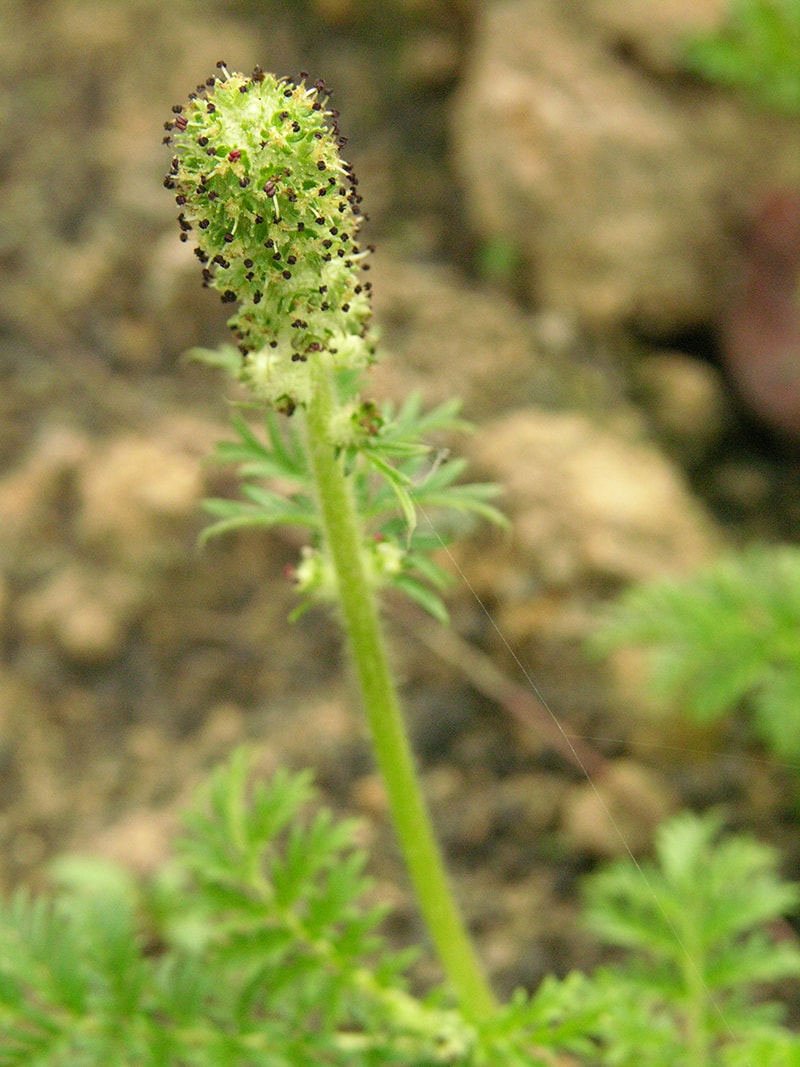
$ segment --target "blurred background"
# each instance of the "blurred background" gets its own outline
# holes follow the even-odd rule
[[[455,582],[452,632],[444,637],[398,606],[387,613],[425,782],[465,907],[500,992],[600,958],[575,920],[578,876],[623,847],[608,819],[610,809],[634,851],[647,848],[658,819],[681,806],[726,802],[736,819],[782,847],[787,877],[800,877],[795,772],[759,758],[747,738],[652,719],[634,663],[602,667],[584,649],[601,608],[630,583],[689,571],[734,545],[796,540],[800,510],[800,121],[699,75],[685,61],[686,41],[726,25],[725,0],[115,0],[0,0],[0,607],[4,624],[0,678],[0,888],[42,884],[48,859],[62,850],[91,850],[148,873],[167,856],[179,810],[211,766],[243,739],[258,740],[267,765],[313,766],[329,802],[364,815],[378,893],[395,905],[392,932],[400,941],[420,935],[357,711],[350,697],[337,629],[321,611],[288,625],[293,590],[283,574],[299,547],[291,535],[247,533],[197,549],[203,496],[235,492],[232,476],[204,461],[225,430],[231,387],[181,354],[227,340],[224,309],[202,288],[192,248],[177,241],[176,207],[162,185],[171,151],[161,143],[170,110],[223,59],[235,70],[309,71],[332,86],[369,218],[376,314],[385,353],[372,384],[380,399],[419,389],[430,403],[458,394],[479,431],[463,443],[477,475],[501,481],[515,533],[484,532],[456,552],[474,590]],[[562,744],[513,657],[523,662],[570,735],[599,792],[589,789],[575,753]]]

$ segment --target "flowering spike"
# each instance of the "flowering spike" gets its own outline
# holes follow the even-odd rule
[[[286,410],[309,403],[312,376],[308,357],[324,361],[329,368],[362,368],[374,360],[374,347],[367,329],[371,312],[369,290],[358,282],[363,254],[355,245],[360,220],[353,169],[340,158],[336,114],[326,109],[330,90],[321,82],[296,84],[255,69],[252,76],[232,72],[220,61],[218,74],[174,110],[172,143],[177,161],[168,177],[182,207],[180,225],[184,234],[191,229],[208,264],[203,283],[218,290],[224,302],[240,304],[229,322],[245,355],[240,376],[258,396]]]

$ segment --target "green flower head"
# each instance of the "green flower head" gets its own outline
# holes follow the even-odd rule
[[[176,193],[182,240],[196,240],[195,253],[202,264],[204,284],[219,291],[223,302],[239,305],[229,322],[243,356],[242,378],[258,396],[289,412],[308,401],[311,387],[309,360],[325,360],[330,368],[362,368],[374,360],[374,344],[369,334],[370,284],[360,280],[364,256],[357,243],[361,215],[356,177],[339,152],[344,140],[339,134],[336,111],[328,108],[329,92],[321,81],[307,86],[305,74],[298,82],[277,78],[256,68],[250,76],[230,72],[219,62],[217,74],[191,94],[186,105],[175,105],[165,140],[176,149],[165,185]]]

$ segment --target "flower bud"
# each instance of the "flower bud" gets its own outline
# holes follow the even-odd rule
[[[203,265],[204,284],[219,291],[223,302],[238,303],[238,310],[229,321],[243,355],[242,378],[259,396],[287,412],[309,400],[311,387],[311,361],[324,361],[329,368],[362,368],[374,360],[374,343],[367,330],[370,317],[369,285],[359,284],[359,269],[365,255],[356,244],[361,217],[356,178],[338,153],[341,141],[324,85],[278,79],[257,69],[249,76],[229,72],[219,63],[220,73],[191,95],[187,105],[175,105],[170,137],[175,153],[165,185],[175,191],[183,240],[190,230],[196,241],[196,254]]]

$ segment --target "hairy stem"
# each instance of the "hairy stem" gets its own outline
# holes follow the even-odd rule
[[[451,889],[418,780],[381,629],[376,601],[365,572],[362,537],[350,486],[330,439],[329,428],[335,404],[329,373],[321,366],[317,373],[313,397],[307,407],[306,420],[309,456],[315,479],[326,538],[336,574],[341,611],[377,761],[384,782],[396,830],[418,902],[443,968],[459,999],[462,1009],[475,1019],[491,1015],[496,1003],[473,947]]]

